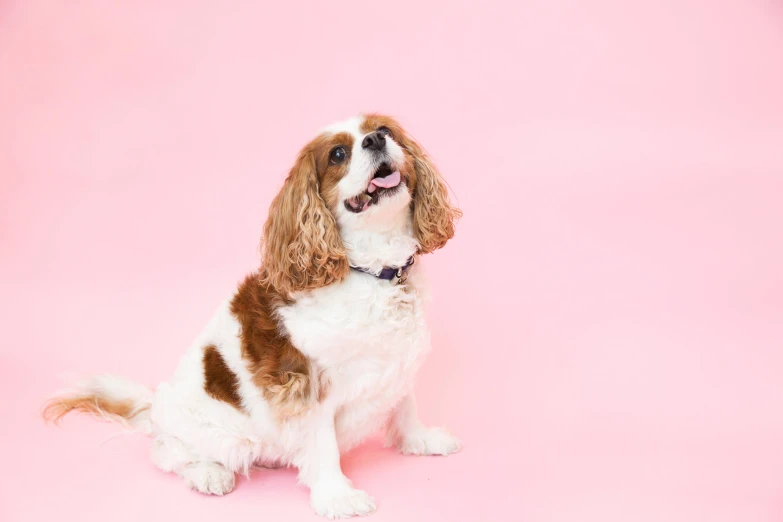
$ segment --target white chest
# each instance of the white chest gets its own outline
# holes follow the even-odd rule
[[[358,401],[371,401],[381,407],[387,405],[392,406],[409,385],[428,346],[421,292],[422,282],[413,271],[406,285],[395,285],[366,274],[352,272],[344,282],[323,288],[297,298],[296,304],[280,309],[280,316],[295,346],[316,364],[319,370],[326,372],[331,382],[330,393],[337,394],[338,403],[345,405]]]

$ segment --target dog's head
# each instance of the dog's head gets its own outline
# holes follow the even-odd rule
[[[271,205],[262,243],[262,278],[285,295],[295,291],[312,289],[343,279],[349,268],[342,237],[355,231],[410,223],[410,233],[418,244],[420,253],[428,253],[444,246],[454,234],[454,224],[461,212],[449,202],[447,186],[422,147],[393,118],[372,114],[329,126],[302,149],[281,190]]]

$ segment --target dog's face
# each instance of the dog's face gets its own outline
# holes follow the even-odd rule
[[[340,222],[350,226],[349,214],[366,214],[365,221],[375,216],[388,215],[390,209],[402,209],[408,206],[412,200],[415,187],[415,172],[412,153],[405,148],[406,137],[403,130],[390,118],[379,116],[358,118],[326,128],[323,140],[327,146],[319,149],[316,162],[321,182],[321,193],[327,205]]]
[[[453,236],[455,220],[461,212],[449,203],[447,188],[440,175],[420,145],[391,117],[370,114],[330,126],[303,148],[282,189],[273,202],[265,228],[262,273],[265,280],[283,293],[314,288],[342,279],[349,268],[342,240],[343,233],[374,228],[376,224],[396,225],[411,222],[411,234],[419,244],[419,253],[427,253],[441,247]]]

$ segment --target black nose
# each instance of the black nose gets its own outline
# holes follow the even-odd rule
[[[386,142],[384,134],[378,131],[376,131],[369,134],[363,139],[362,144],[362,148],[371,150],[380,151],[384,149]]]

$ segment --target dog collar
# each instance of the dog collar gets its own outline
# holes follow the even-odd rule
[[[350,265],[350,268],[354,270],[372,275],[376,278],[389,281],[393,281],[398,284],[404,283],[407,279],[407,271],[415,262],[414,256],[412,256],[407,260],[406,264],[400,267],[383,267],[381,271],[377,274],[367,268]]]

